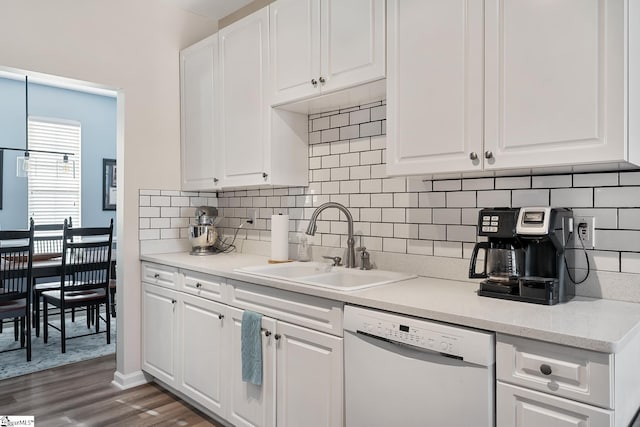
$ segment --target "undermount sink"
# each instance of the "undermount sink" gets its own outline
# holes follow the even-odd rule
[[[290,262],[292,263],[275,264],[245,267],[235,270],[243,273],[257,276],[289,281],[309,285],[345,291],[358,290],[391,283],[416,277],[416,275],[382,270],[363,270],[340,267],[333,267],[326,263],[318,262]]]

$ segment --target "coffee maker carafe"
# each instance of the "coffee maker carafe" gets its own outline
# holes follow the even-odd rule
[[[502,208],[482,209],[479,214],[478,225],[478,236],[487,236],[487,241],[476,243],[472,254],[469,274],[469,278],[486,278],[480,284],[478,295],[550,305],[569,300],[574,293],[574,287],[567,271],[568,265],[573,265],[572,253],[565,252],[565,247],[572,232],[573,219],[571,210],[563,208],[537,207],[525,207],[521,208]],[[485,251],[484,270],[479,272],[477,266],[478,254],[481,249]]]
[[[488,237],[488,241],[477,243],[472,251],[469,273],[469,278],[484,278],[480,285],[482,289],[502,294],[516,294],[519,286],[519,278],[524,275],[525,261],[524,253],[516,234],[516,227],[519,209],[503,208],[494,208],[480,210],[478,226],[478,235]],[[477,260],[480,251],[484,251],[484,262],[482,271],[478,271]]]

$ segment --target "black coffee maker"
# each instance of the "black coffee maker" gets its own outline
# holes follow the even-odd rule
[[[569,209],[544,207],[540,208],[524,207],[522,208],[498,208],[482,209],[479,214],[478,225],[478,235],[487,237],[488,241],[476,243],[472,254],[469,273],[469,278],[484,278],[478,291],[478,295],[550,305],[569,300],[574,293],[574,286],[567,273],[567,265],[573,265],[573,259],[567,259],[572,253],[565,252],[565,248],[572,231],[573,223],[572,213]],[[477,264],[479,250],[484,250],[484,270],[478,271]]]

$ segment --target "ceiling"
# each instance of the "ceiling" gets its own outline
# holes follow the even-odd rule
[[[252,2],[252,0],[165,0],[168,2],[180,8],[199,15],[211,18],[216,21]]]

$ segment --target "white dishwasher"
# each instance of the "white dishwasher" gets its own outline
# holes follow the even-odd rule
[[[345,399],[346,427],[434,426],[440,427],[495,426],[495,339],[493,333],[365,308],[346,306],[344,312]]]

